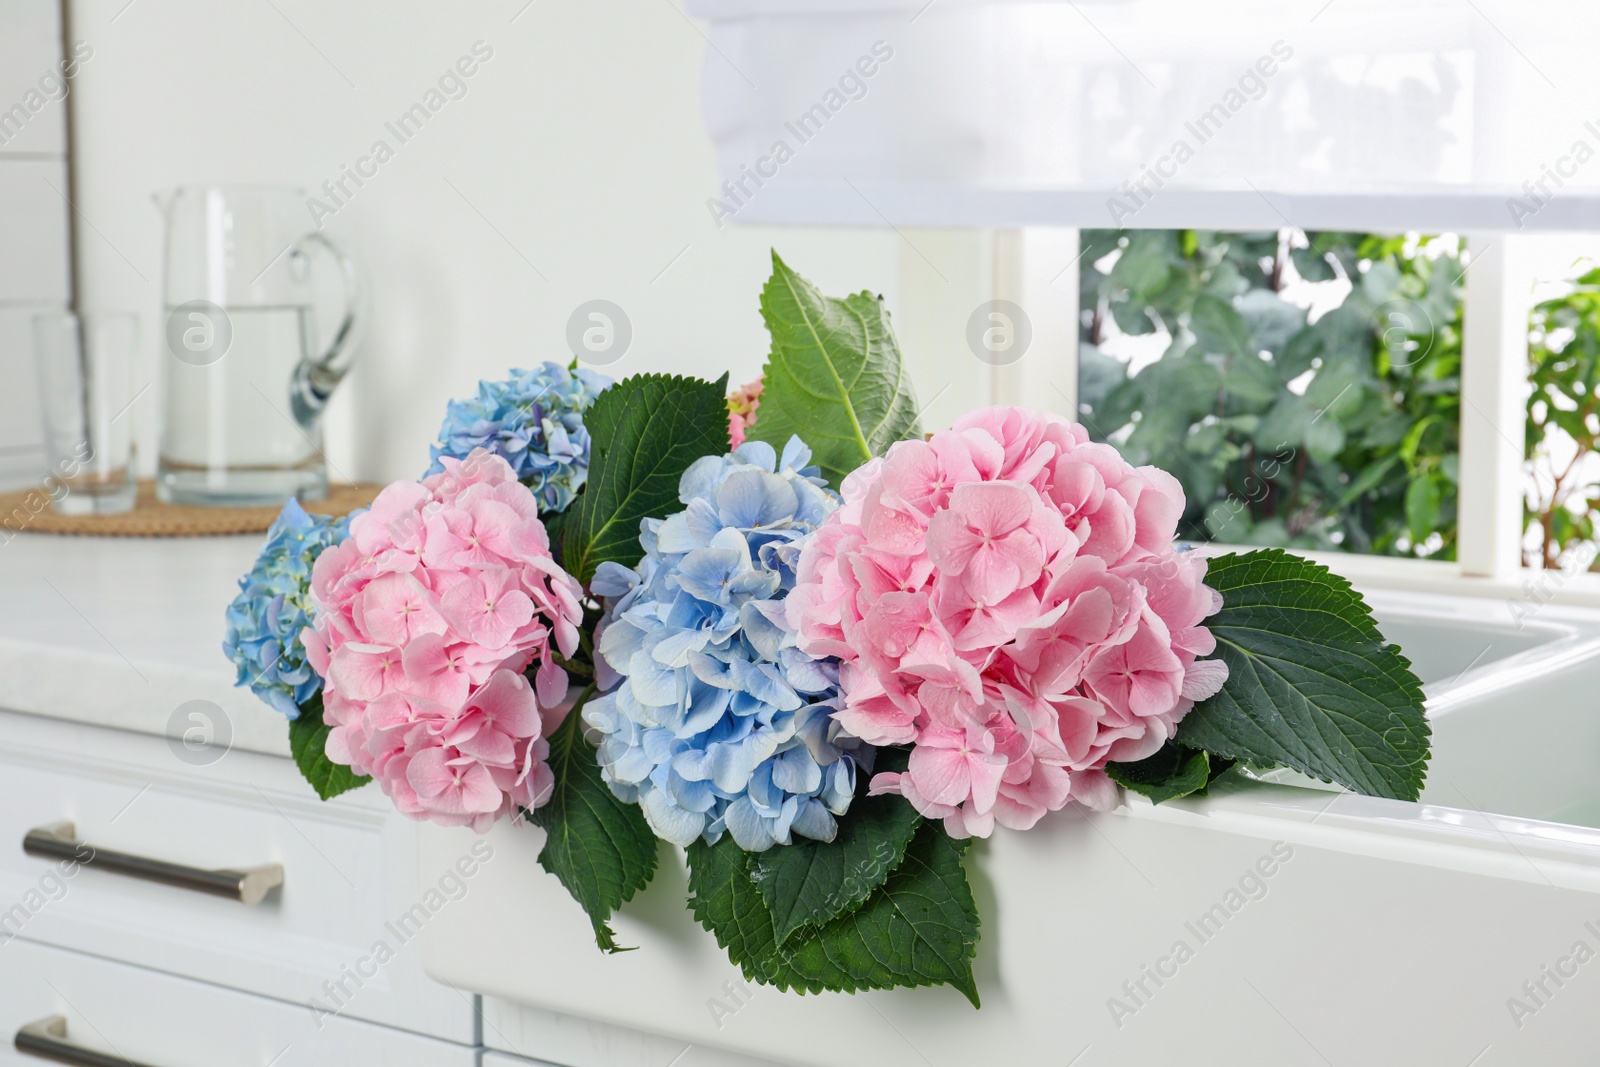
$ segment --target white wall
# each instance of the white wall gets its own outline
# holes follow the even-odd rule
[[[635,341],[615,373],[661,370],[751,380],[767,352],[757,304],[771,246],[831,294],[872,288],[897,307],[901,286],[925,283],[933,272],[893,232],[717,228],[705,205],[717,182],[698,95],[704,40],[671,0],[547,0],[449,4],[416,0],[242,0],[69,0],[73,36],[94,46],[73,90],[79,270],[84,307],[140,313],[149,375],[154,376],[160,323],[161,220],[150,193],[179,183],[270,182],[317,187],[356,159],[478,39],[495,50],[460,98],[447,104],[325,226],[358,253],[371,273],[375,298],[365,347],[330,416],[329,456],[336,473],[357,479],[416,477],[449,398],[468,393],[478,378],[546,359],[568,359],[564,327],[574,306],[599,296],[617,302],[632,318]],[[944,391],[925,418],[935,426],[982,399],[983,368],[962,351],[957,333],[940,354],[912,355],[924,402]],[[932,252],[959,286],[966,243],[944,238]],[[153,453],[154,389],[140,405],[147,459]],[[963,291],[951,325],[959,329],[974,301]],[[919,332],[901,318],[902,337]]]

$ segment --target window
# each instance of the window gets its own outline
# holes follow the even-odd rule
[[[1080,273],[1079,416],[1095,437],[1115,444],[1133,462],[1159,465],[1178,476],[1190,501],[1182,533],[1196,540],[1455,560],[1457,543],[1465,254],[1460,239],[1286,230],[1243,233],[1183,230],[1083,231]]]
[[[1528,388],[1525,495],[1526,521],[1523,550],[1526,566],[1548,569],[1595,570],[1597,523],[1600,513],[1600,377],[1600,268],[1593,257],[1594,241],[1540,240],[1535,250],[1528,351]]]

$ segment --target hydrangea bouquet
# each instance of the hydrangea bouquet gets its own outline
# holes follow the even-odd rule
[[[405,815],[479,830],[521,813],[546,831],[539,862],[571,892],[603,950],[618,950],[609,920],[653,878],[661,839],[687,850],[691,911],[750,979],[801,993],[948,984],[979,1004],[973,972],[980,918],[965,876],[973,838],[1027,830],[1070,804],[1106,811],[1136,792],[1154,803],[1203,794],[1229,769],[1286,767],[1372,795],[1415,800],[1430,752],[1420,684],[1349,585],[1320,566],[1277,550],[1208,556],[1173,543],[1184,493],[1167,472],[1133,465],[1064,416],[1020,408],[983,408],[926,435],[886,310],[866,292],[838,300],[823,296],[777,258],[760,306],[773,340],[763,378],[728,395],[726,382],[642,373],[616,383],[557,363],[480,386],[473,400],[451,403],[426,476],[386,487],[369,510],[340,522],[308,516],[291,501],[228,612],[225,648],[246,684],[287,718],[296,762],[324,800],[374,778]]]

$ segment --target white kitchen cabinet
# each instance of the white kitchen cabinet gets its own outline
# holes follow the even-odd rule
[[[474,1048],[344,1017],[322,1018],[296,1005],[17,939],[0,947],[0,1066],[37,1067],[44,1059],[15,1050],[13,1037],[26,1026],[57,1017],[65,1022],[61,1037],[75,1046],[154,1067],[345,1067],[380,1063],[388,1067],[475,1067],[478,1053]]]
[[[262,537],[160,539],[63,537],[12,532],[0,529],[0,584],[5,610],[0,612],[0,708],[163,738],[175,729],[174,712],[187,701],[206,700],[221,712],[231,748],[287,758],[290,754],[284,720],[247,690],[234,687],[234,670],[221,653],[224,608],[238,591],[238,578],[250,569]]]
[[[473,886],[456,864],[476,873],[492,852],[487,843],[466,842],[462,856],[445,857],[435,875],[418,881],[414,825],[396,815],[373,789],[322,803],[287,760],[244,752],[189,751],[181,742],[0,713],[0,933],[100,955],[306,1006],[314,1001],[326,1010],[465,1043],[475,1041],[471,997],[429,980],[421,970],[419,934],[438,909],[459,906]],[[84,866],[63,879],[58,862],[22,854],[25,833],[65,821],[86,845],[203,869],[282,865],[284,883],[255,906]],[[60,897],[17,912],[16,902],[58,883]]]
[[[1207,796],[1156,805],[1132,795],[1113,813],[1058,812],[1027,833],[1002,831],[974,845],[966,865],[983,926],[975,967],[981,1012],[950,987],[804,996],[749,984],[686,910],[687,879],[679,849],[663,849],[655,879],[614,917],[617,942],[638,950],[610,956],[598,951],[579,907],[537,861],[544,831],[502,822],[490,834],[498,860],[474,891],[480,906],[444,915],[426,931],[425,960],[432,975],[485,995],[485,1045],[564,1063],[607,1063],[613,1026],[661,1036],[635,1039],[648,1056],[720,1049],[736,1063],[768,1058],[797,1067],[876,1067],[883,1064],[1131,1063],[1197,1056],[1196,1062],[1432,1064],[1591,1062],[1600,1027],[1578,968],[1600,947],[1600,721],[1593,681],[1600,668],[1600,629],[1593,614],[1549,607],[1525,627],[1500,599],[1389,593],[1372,597],[1380,624],[1412,652],[1426,685],[1436,753],[1420,804],[1350,795],[1290,774],[1271,782],[1224,777]],[[424,857],[459,851],[458,832],[429,826],[422,834]],[[1544,994],[1531,1001],[1523,983],[1543,983]],[[1544,977],[1546,967],[1559,970],[1567,989]],[[499,1000],[535,1005],[514,1013]]]
[[[485,1050],[480,1061],[481,1067],[559,1067],[559,1065],[551,1065],[544,1061],[539,1061],[489,1050]]]
[[[526,1065],[556,1064],[560,1067],[683,1067],[778,1067],[768,1061],[577,1016],[563,1014],[487,996],[482,1001],[483,1043],[487,1048],[485,1064]]]
[[[23,1025],[62,1015],[69,1040],[155,1066],[473,1065],[480,1051],[477,995],[437,983],[423,974],[417,930],[449,910],[472,906],[483,871],[499,861],[490,843],[471,838],[429,868],[418,865],[415,827],[372,786],[321,802],[288,758],[283,718],[231,684],[233,671],[219,649],[223,608],[260,542],[256,537],[120,542],[22,533],[0,543],[0,736],[0,1044],[0,1063],[41,1063],[13,1055],[12,1036]],[[62,824],[104,860],[111,851],[203,870],[278,865],[283,881],[254,904],[24,852],[28,831]],[[210,744],[185,743],[196,732]]]

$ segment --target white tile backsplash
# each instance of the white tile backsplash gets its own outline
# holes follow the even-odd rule
[[[58,0],[0,0],[0,157],[17,153],[65,155],[66,84],[62,76],[61,49],[61,16]]]
[[[0,490],[37,483],[46,469],[31,320],[40,310],[63,309],[71,302],[70,221],[67,130],[68,85],[63,57],[63,14],[60,0],[0,0]],[[74,46],[73,71],[93,55],[92,44]]]
[[[31,322],[32,316],[45,307],[0,307],[0,399],[0,459],[16,451],[42,448],[40,406],[38,402]]]
[[[65,303],[69,299],[68,204],[64,198],[69,190],[65,160],[8,159],[0,156],[0,306],[24,303]]]

